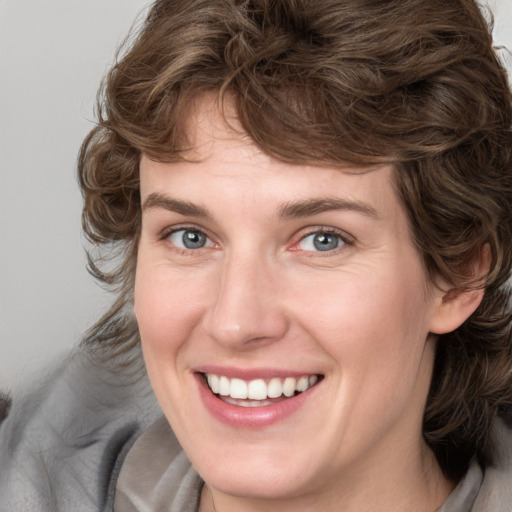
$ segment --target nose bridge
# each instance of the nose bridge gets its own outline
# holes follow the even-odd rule
[[[283,336],[287,329],[287,320],[285,312],[279,299],[281,290],[276,285],[279,271],[277,266],[265,260],[263,256],[253,251],[247,251],[243,253],[234,253],[224,260],[218,283],[218,288],[214,294],[214,300],[209,309],[206,316],[206,327],[210,335],[221,344],[235,346],[245,346],[253,341],[273,341]]]

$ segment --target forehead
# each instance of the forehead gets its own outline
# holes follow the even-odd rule
[[[275,168],[280,167],[284,168],[285,164],[273,158],[264,152],[249,136],[242,127],[233,102],[226,98],[221,105],[215,95],[204,95],[195,98],[187,110],[184,126],[184,131],[189,149],[181,154],[185,160],[199,164],[197,168],[200,169],[204,163],[211,172],[217,171],[221,172],[226,171],[232,162],[238,167],[238,176],[241,177],[245,171],[258,167],[261,173],[273,163]],[[246,165],[240,166],[241,160]]]
[[[183,161],[170,164],[164,164],[152,161],[143,155],[141,163],[141,192],[144,197],[150,188],[172,188],[175,194],[178,190],[194,195],[202,189],[197,185],[208,180],[211,186],[223,187],[225,193],[221,199],[227,200],[230,195],[241,199],[250,191],[256,200],[259,192],[267,196],[279,196],[282,202],[288,197],[314,195],[320,197],[341,196],[356,198],[360,196],[372,196],[371,201],[378,204],[386,194],[397,204],[393,183],[394,169],[391,165],[358,166],[343,164],[336,166],[286,163],[265,153],[244,131],[237,116],[233,103],[227,100],[220,107],[214,94],[198,97],[192,102],[187,110],[184,127],[189,149],[182,153]]]

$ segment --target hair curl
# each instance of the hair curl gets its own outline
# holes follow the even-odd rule
[[[448,477],[460,476],[475,453],[484,464],[491,460],[490,428],[497,415],[506,416],[512,401],[512,369],[511,316],[506,285],[512,263],[512,99],[505,71],[493,49],[489,26],[474,0],[201,0],[158,0],[151,8],[144,24],[106,77],[99,99],[99,123],[83,143],[79,159],[79,179],[84,196],[83,227],[92,243],[118,252],[108,271],[101,267],[105,260],[89,257],[91,273],[103,283],[117,287],[118,297],[110,311],[87,334],[85,344],[108,346],[112,354],[139,342],[137,327],[130,313],[140,224],[139,163],[141,153],[165,162],[179,161],[188,144],[184,131],[184,116],[191,101],[203,92],[216,92],[221,102],[227,95],[234,103],[243,129],[270,156],[289,163],[327,165],[392,163],[396,169],[396,187],[409,215],[414,239],[432,283],[439,277],[459,290],[485,285],[484,299],[476,312],[456,331],[439,337],[433,380],[424,418],[424,435]],[[471,276],[467,264],[487,245],[492,265],[487,276]]]

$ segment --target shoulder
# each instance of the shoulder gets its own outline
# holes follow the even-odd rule
[[[494,459],[493,464],[485,468],[482,483],[474,504],[473,512],[509,512],[512,501],[512,429],[501,420],[497,420],[493,430],[494,450]]]
[[[0,493],[3,509],[14,512],[30,510],[34,512],[103,510],[112,499],[112,479],[116,476],[125,453],[142,430],[155,420],[160,411],[143,370],[120,364],[83,350],[77,350],[24,392],[12,397],[12,406],[8,416],[0,426]],[[130,360],[143,359],[130,354]]]

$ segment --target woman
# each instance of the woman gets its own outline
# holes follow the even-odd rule
[[[0,491],[7,510],[340,511],[504,511],[510,509],[510,438],[506,425],[512,391],[511,316],[506,285],[512,266],[512,104],[505,72],[494,53],[488,27],[474,1],[265,1],[156,1],[143,27],[106,78],[99,125],[84,142],[79,161],[79,177],[85,200],[84,229],[89,238],[100,247],[118,251],[119,260],[91,259],[91,269],[100,281],[116,287],[119,299],[86,337],[82,348],[46,382],[39,392],[14,405],[1,430],[4,467]],[[155,404],[140,363],[142,359],[159,406]]]

